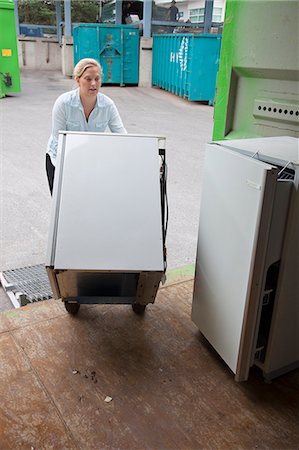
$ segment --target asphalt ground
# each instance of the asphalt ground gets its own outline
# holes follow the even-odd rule
[[[0,100],[0,271],[43,263],[45,258],[51,202],[45,170],[45,155],[47,142],[51,129],[51,112],[55,99],[62,93],[75,87],[74,81],[64,77],[59,72],[24,71],[22,75],[22,92]],[[211,140],[213,123],[213,107],[197,102],[190,102],[173,94],[157,88],[121,87],[102,87],[102,92],[114,100],[119,110],[125,126],[129,133],[154,134],[165,136],[168,168],[168,188],[169,218],[167,240],[169,278],[192,272],[194,267],[198,226],[201,183],[205,145]],[[0,311],[11,309],[12,305],[1,287],[0,292]]]

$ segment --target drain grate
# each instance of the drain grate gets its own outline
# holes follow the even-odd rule
[[[7,270],[0,273],[0,280],[3,288],[9,297],[15,308],[34,302],[45,300],[53,298],[51,287],[48,278],[46,269],[43,264],[32,266],[22,268]]]

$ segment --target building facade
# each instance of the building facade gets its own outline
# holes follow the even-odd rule
[[[204,21],[205,0],[176,0],[176,5],[179,11],[179,20],[185,22],[189,21],[193,23],[203,23]],[[225,6],[226,0],[214,0],[213,9],[213,13],[212,22],[224,22]],[[166,8],[170,7],[171,3],[169,0],[155,0],[156,5],[165,7]]]

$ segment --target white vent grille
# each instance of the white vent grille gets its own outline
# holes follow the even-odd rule
[[[283,102],[276,102],[272,100],[262,99],[255,99],[254,104],[253,116],[258,117],[274,120],[299,124],[299,105],[293,103]]]

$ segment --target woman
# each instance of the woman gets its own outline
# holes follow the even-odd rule
[[[114,102],[110,98],[99,92],[102,78],[102,69],[99,63],[95,59],[86,58],[79,61],[74,69],[74,78],[77,82],[78,88],[59,96],[54,105],[52,115],[52,132],[48,142],[46,158],[46,167],[49,186],[52,195],[58,140],[58,135],[60,130],[82,131],[104,132],[107,127],[114,133],[127,133]]]

